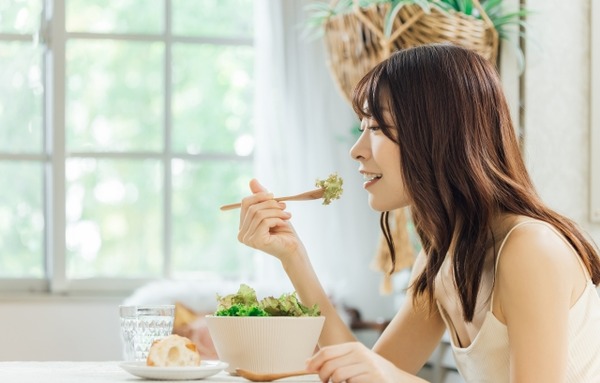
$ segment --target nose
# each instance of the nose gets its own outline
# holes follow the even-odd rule
[[[360,161],[360,160],[368,158],[369,154],[369,146],[366,142],[368,138],[367,130],[366,129],[361,132],[361,134],[355,143],[350,150],[350,156],[354,159]]]

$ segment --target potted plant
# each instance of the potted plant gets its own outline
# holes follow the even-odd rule
[[[396,50],[429,43],[442,42],[451,42],[474,50],[493,62],[497,61],[499,39],[508,39],[508,28],[512,25],[523,26],[522,17],[528,13],[523,7],[513,12],[503,12],[502,0],[337,0],[312,3],[308,6],[309,16],[307,27],[323,34],[329,58],[329,67],[343,95],[349,100],[352,88],[365,73]]]

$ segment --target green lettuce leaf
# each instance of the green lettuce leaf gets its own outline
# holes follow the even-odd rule
[[[253,290],[249,285],[241,284],[237,293],[224,296],[217,295],[217,309],[215,313],[216,316],[291,316],[295,317],[302,316],[320,316],[320,311],[318,305],[307,307],[300,302],[295,292],[288,294],[283,294],[278,298],[270,296],[258,301],[254,288]]]

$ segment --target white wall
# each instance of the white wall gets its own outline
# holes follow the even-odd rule
[[[23,360],[45,361],[50,360],[121,360],[121,346],[118,308],[121,298],[65,298],[61,297],[45,298],[28,297],[21,299],[13,298],[0,300],[0,361]]]
[[[527,163],[539,192],[550,206],[574,219],[600,244],[600,224],[589,221],[589,137],[590,133],[589,86],[590,30],[589,11],[591,0],[574,0],[567,2],[556,0],[528,0],[528,6],[538,12],[529,19],[531,38],[528,44],[524,102],[525,150]],[[114,360],[120,358],[121,352],[117,307],[121,299],[50,298],[0,299],[0,360]],[[377,296],[378,275],[368,270],[369,255],[366,254],[363,265],[356,261],[347,271],[351,274],[350,281],[357,281],[347,287],[355,292],[350,302],[364,309],[370,316],[389,315],[394,306],[392,297]],[[372,232],[365,239],[376,243]],[[357,228],[355,235],[366,235]],[[364,225],[377,225],[375,220]]]
[[[590,101],[590,8],[592,0],[575,0],[566,2],[559,0],[527,0],[527,6],[536,12],[529,19],[531,38],[527,48],[527,64],[525,80],[525,155],[531,174],[541,196],[551,207],[575,220],[590,234],[596,243],[600,245],[600,224],[590,221]]]

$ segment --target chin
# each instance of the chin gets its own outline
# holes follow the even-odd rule
[[[370,198],[369,201],[369,206],[375,211],[379,212],[383,212],[387,211],[394,210],[396,207],[383,203],[377,201]]]
[[[371,195],[369,197],[369,206],[375,211],[382,212],[395,210],[401,208],[407,207],[410,204],[406,203],[400,203],[404,201],[386,201],[378,200]]]

